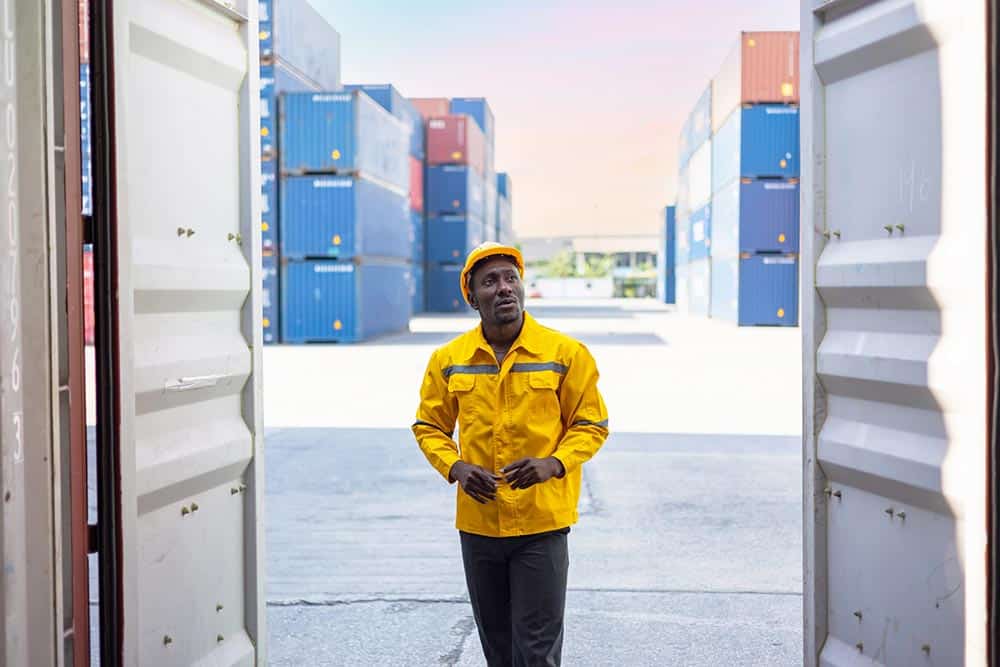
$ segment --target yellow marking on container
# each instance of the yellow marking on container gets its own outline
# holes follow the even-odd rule
[[[787,166],[787,162],[785,159],[781,159],[779,163],[779,165],[781,168],[785,168]]]
[[[331,152],[331,158],[335,160],[339,160],[341,156],[341,152],[336,149]]]
[[[778,237],[778,239],[779,243],[783,243],[786,241],[786,237],[785,234],[781,233],[780,233]]]
[[[259,39],[263,41],[269,37],[269,33],[266,31],[260,31],[259,34]]]
[[[339,331],[343,328],[343,324],[340,320],[336,320],[333,324],[333,329],[337,331]]]
[[[266,127],[261,127],[260,134],[265,137],[269,136],[269,129]]]
[[[459,208],[461,203],[460,200],[456,200],[453,200],[453,207],[457,209]]]
[[[794,97],[794,86],[791,82],[786,82],[781,84],[781,95],[784,97]]]
[[[780,319],[784,318],[785,312],[783,308],[779,308],[777,312],[777,315],[779,319]]]
[[[265,328],[269,328],[270,326],[270,320],[267,318],[263,318],[263,327]]]
[[[755,39],[751,38],[749,38],[747,42],[747,46],[751,48],[755,47],[757,44]]]
[[[451,154],[451,156],[454,160],[458,160],[462,158],[462,154],[460,151],[456,151]]]
[[[332,241],[333,245],[339,246],[341,244],[342,240],[341,236],[338,234],[336,234],[332,237]]]

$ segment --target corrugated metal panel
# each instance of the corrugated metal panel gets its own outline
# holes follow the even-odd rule
[[[799,252],[799,184],[781,181],[758,180],[754,181],[734,181],[713,197],[711,233],[711,253],[713,257],[733,258],[742,253],[770,252],[787,254]]]
[[[684,165],[678,170],[677,193],[677,213],[678,219],[686,219],[690,216],[691,210],[690,202],[689,165]]]
[[[728,121],[731,114],[743,104],[778,103],[797,103],[799,99],[799,66],[798,59],[799,37],[797,32],[747,32],[741,33],[739,42],[730,52],[713,81],[712,116],[713,131],[717,131]]]
[[[484,212],[484,241],[496,241],[498,229],[498,195],[494,181],[485,183]]]
[[[688,220],[689,238],[689,255],[691,261],[707,258],[712,254],[712,206],[709,204],[694,212]]]
[[[262,251],[267,254],[273,254],[278,252],[279,226],[278,222],[280,205],[278,197],[278,181],[276,163],[272,162],[262,162],[261,187],[261,221]]]
[[[308,173],[346,173],[357,174],[408,194],[409,186],[408,127],[386,111],[365,94],[356,91],[341,93],[298,93],[285,95],[281,101],[281,173],[297,174]]]
[[[272,255],[262,257],[262,319],[263,341],[266,345],[280,342],[280,306],[279,265],[278,258]]]
[[[679,140],[679,162],[681,166],[686,165],[696,150],[706,141],[711,138],[712,130],[711,112],[712,108],[712,88],[710,84],[701,95],[686,120],[682,128]]]
[[[278,132],[279,96],[285,93],[314,91],[319,89],[319,85],[304,78],[277,57],[272,63],[260,66],[260,105],[261,131],[261,152],[263,164],[268,165],[276,163],[278,147]]]
[[[485,98],[477,97],[465,97],[463,98],[452,98],[450,102],[450,113],[456,115],[464,114],[473,118],[485,136],[488,143],[494,140],[495,134],[495,121],[493,112]]]
[[[706,316],[710,315],[711,287],[711,259],[706,259],[692,260],[688,266],[688,313],[693,315]]]
[[[340,34],[316,11],[308,0],[260,0],[259,48],[262,62],[267,62],[280,57],[306,78],[317,82],[323,89],[333,91],[339,90],[341,86]]]
[[[411,156],[410,161],[410,183],[409,187],[410,199],[410,206],[412,210],[423,213],[424,209],[424,195],[425,191],[424,182],[424,175],[425,167],[424,162]]]
[[[681,217],[677,213],[675,226],[677,232],[674,258],[675,266],[679,267],[690,262],[691,233],[690,226],[690,217]]]
[[[695,150],[687,167],[687,181],[686,204],[692,212],[710,202],[712,191],[712,140],[708,140]]]
[[[281,254],[288,258],[322,257],[346,259],[360,256],[408,259],[413,251],[410,241],[410,211],[407,197],[373,182],[348,176],[291,176],[282,178],[281,201]]]
[[[427,312],[467,312],[471,310],[466,303],[462,294],[460,283],[461,264],[444,264],[428,263],[425,276]]]
[[[381,106],[407,125],[410,129],[410,156],[422,161],[425,154],[424,120],[419,110],[407,98],[403,97],[395,87],[390,84],[351,84],[344,86],[345,90],[362,90]]]
[[[249,20],[220,4],[124,0],[115,3],[115,107],[121,111],[116,132],[118,272],[118,342],[120,409],[121,520],[124,636],[123,664],[257,664],[266,654],[263,554],[263,472],[259,465],[263,436],[259,375],[262,341],[259,129],[259,71],[254,38],[258,31],[256,2],[248,5]]]
[[[426,230],[427,237],[426,246],[427,262],[450,263],[463,263],[470,251],[484,241],[484,228],[481,221],[463,216],[455,216],[447,215],[427,219]]]
[[[803,2],[803,150],[803,190],[804,551],[805,665],[987,665],[987,378],[987,178],[986,26],[982,3],[923,0],[875,0],[863,3]]]
[[[412,254],[411,255],[411,261],[417,264],[421,264],[425,261],[426,247],[426,232],[425,219],[423,214],[415,211],[411,211],[410,218],[411,234],[410,232]]]
[[[412,311],[414,315],[425,312],[426,308],[425,293],[425,270],[423,264],[414,264],[410,266]]]
[[[410,98],[410,101],[422,116],[425,122],[432,117],[446,116],[450,114],[450,100],[447,98]]]
[[[449,115],[429,118],[426,126],[427,160],[428,165],[470,165],[479,173],[483,175],[485,166],[485,135],[469,117]]]
[[[468,215],[481,220],[484,218],[485,196],[483,190],[483,180],[476,171],[468,167],[455,165],[429,166],[427,172],[425,207],[428,216],[447,214]]]
[[[406,330],[410,318],[412,306],[412,273],[410,264],[367,261],[351,262],[332,260],[282,260],[282,339],[287,343],[324,342],[360,342],[385,333]]]
[[[722,127],[713,140],[712,174],[713,192],[717,192],[740,177],[759,178],[797,178],[799,174],[799,109],[785,105],[757,105],[741,109],[740,113],[732,114],[729,121]]]

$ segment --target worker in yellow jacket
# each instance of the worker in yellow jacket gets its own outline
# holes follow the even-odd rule
[[[593,357],[582,343],[537,323],[524,309],[523,258],[516,248],[487,242],[470,253],[460,277],[467,302],[480,314],[481,324],[433,352],[423,379],[420,404],[412,431],[429,462],[450,483],[458,482],[456,524],[460,537],[467,585],[484,653],[490,667],[517,665],[560,665],[568,563],[567,534],[578,518],[577,507],[581,483],[581,466],[598,451],[608,435],[608,413],[597,387],[598,373]],[[458,443],[453,433],[458,422]]]

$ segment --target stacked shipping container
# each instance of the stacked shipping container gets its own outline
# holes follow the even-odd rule
[[[660,239],[657,265],[658,277],[658,296],[663,303],[672,304],[676,303],[676,281],[675,262],[677,241],[676,224],[676,206],[667,206],[663,209],[660,227]]]
[[[307,0],[262,0],[259,4],[261,162],[262,178],[261,225],[263,256],[263,325],[264,343],[279,343],[281,328],[280,280],[280,248],[281,231],[280,193],[285,181],[278,176],[281,153],[279,130],[279,98],[286,93],[340,89],[340,35],[312,7]]]
[[[426,218],[426,260],[427,310],[434,312],[453,312],[466,310],[466,306],[457,280],[451,285],[447,278],[455,274],[454,267],[460,266],[471,249],[493,235],[487,235],[487,195],[486,168],[492,154],[492,112],[484,99],[464,98],[448,102],[448,115],[429,115],[426,126],[427,164],[425,200]],[[443,106],[430,100],[420,100],[420,108],[436,112]],[[489,137],[483,128],[489,128]]]
[[[498,241],[505,245],[513,245],[515,241],[512,212],[512,182],[509,175],[504,172],[499,172],[496,179],[497,185],[497,229],[496,236]]]
[[[382,333],[406,329],[412,307],[410,188],[413,118],[393,89],[382,99],[396,105],[395,115],[360,89],[339,92],[289,93],[281,97],[281,180],[280,205],[282,228],[280,237],[282,336],[286,342],[357,342]]]
[[[799,248],[799,191],[798,34],[793,32],[744,33],[713,83],[712,244],[711,316],[745,325],[797,325],[798,315],[797,255]]]
[[[797,324],[798,180],[798,34],[794,32],[745,32],[709,88],[702,94],[685,124],[680,137],[675,262],[676,298],[680,311],[731,320],[742,325],[793,325]]]

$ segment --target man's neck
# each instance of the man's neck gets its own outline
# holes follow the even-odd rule
[[[518,320],[509,323],[499,324],[488,324],[484,321],[482,324],[483,335],[496,354],[498,363],[502,363],[504,357],[519,335],[523,327],[525,319],[523,312]]]

